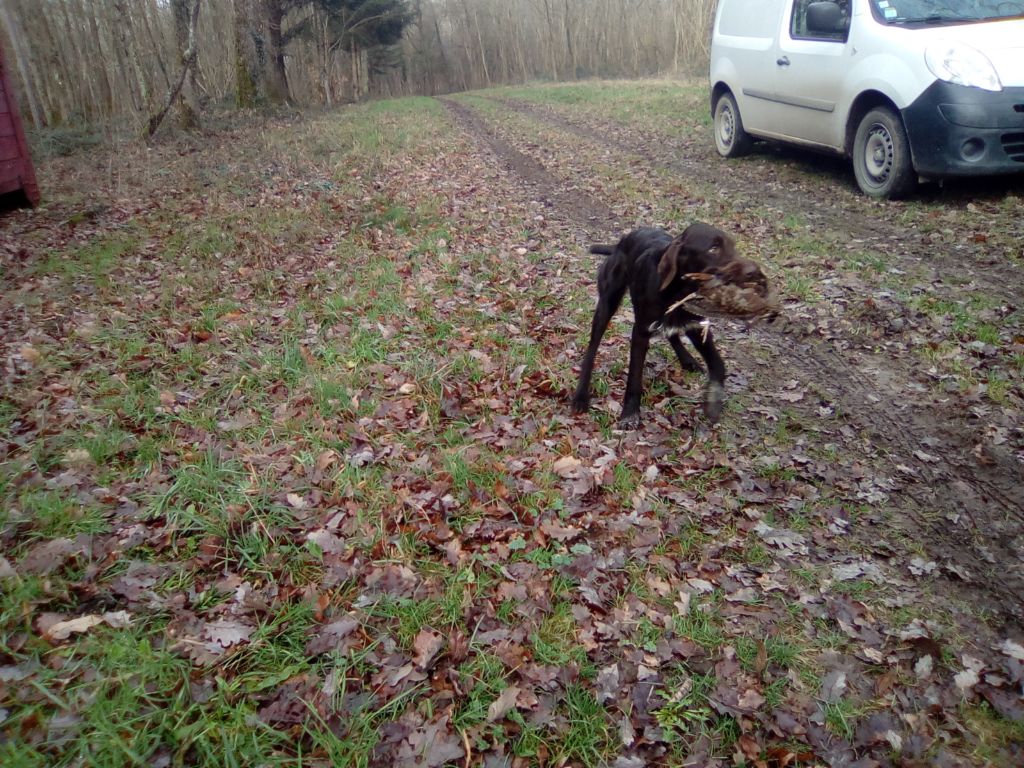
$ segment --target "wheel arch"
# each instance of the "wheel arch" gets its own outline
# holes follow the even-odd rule
[[[735,94],[725,81],[718,81],[712,86],[710,97],[710,105],[712,116],[718,101],[724,93],[731,93],[735,100]]]
[[[868,90],[859,94],[851,105],[846,122],[843,149],[844,154],[852,158],[854,141],[860,122],[868,112],[878,107],[888,107],[902,123],[903,119],[900,109],[896,105],[893,100],[880,91],[874,90]],[[904,131],[906,127],[904,122]]]

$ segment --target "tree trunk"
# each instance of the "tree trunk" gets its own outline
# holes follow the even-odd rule
[[[329,33],[328,17],[322,17],[318,15],[316,19],[316,40],[320,71],[320,84],[323,102],[326,107],[331,107],[333,103],[333,93],[331,72],[333,59],[333,48]]]
[[[569,0],[564,0],[564,12],[563,16],[564,20],[567,50],[569,61],[569,70],[568,77],[575,80],[577,76],[577,63],[575,50],[573,42],[570,11],[569,6]]]
[[[141,97],[142,107],[147,108],[150,102],[150,90],[147,75],[142,71],[141,56],[137,48],[133,25],[129,10],[124,0],[115,0],[113,6],[121,18],[115,24],[126,60],[131,65],[131,69]]]
[[[117,17],[116,6],[107,4],[104,8],[106,12],[104,21],[111,32],[110,43],[120,76],[120,83],[127,92],[134,112],[140,112],[145,105],[139,101],[138,84],[131,71],[130,56],[127,50],[124,34],[123,25]],[[115,93],[115,102],[120,100],[121,94]]]
[[[68,83],[68,87],[74,89],[75,111],[84,117],[90,119],[95,117],[94,110],[97,99],[91,80],[85,77],[87,59],[83,55],[79,40],[73,29],[68,8],[68,0],[59,0],[58,6],[61,16],[62,32],[69,49],[66,54],[69,64],[70,72],[83,74]]]
[[[365,48],[359,48],[359,70],[360,80],[359,85],[361,94],[365,97],[369,94],[369,50]]]
[[[289,88],[285,63],[282,28],[285,11],[283,0],[264,0],[265,13],[268,27],[269,69],[267,76],[267,94],[269,99],[277,104],[290,103]]]
[[[172,86],[171,81],[163,56],[164,47],[154,31],[153,23],[149,20],[151,15],[155,23],[159,23],[159,10],[155,4],[155,0],[151,0],[144,4],[140,10],[141,22],[152,50],[162,77],[165,89],[170,90]]]
[[[488,68],[486,53],[486,49],[483,42],[480,25],[478,9],[475,9],[473,14],[476,31],[477,41],[480,52],[481,65],[483,70],[486,88],[491,86],[491,80]]]
[[[74,114],[76,106],[72,86],[76,79],[72,75],[72,65],[67,61],[71,53],[68,40],[58,44],[54,35],[51,23],[51,16],[54,12],[52,5],[44,5],[33,9],[33,19],[40,41],[39,48],[43,49],[46,74],[46,83],[50,102],[57,104],[56,122],[67,122]]]
[[[243,109],[255,107],[259,98],[258,85],[258,57],[253,32],[254,21],[251,0],[233,0],[234,62],[237,107]]]
[[[49,125],[59,121],[62,111],[61,100],[49,86],[54,73],[59,79],[59,74],[50,72],[52,68],[46,60],[47,51],[52,47],[42,40],[37,15],[37,9],[33,8],[31,13],[27,13],[22,0],[7,0],[11,15],[23,36],[22,46],[25,53],[28,73],[37,102],[41,108],[44,124]]]
[[[182,90],[188,78],[189,72],[195,65],[198,55],[198,51],[196,39],[196,29],[201,0],[194,0],[190,13],[186,18],[185,45],[181,55],[182,68],[178,81],[170,93],[167,102],[159,112],[151,117],[148,123],[146,135],[147,139],[151,139],[160,126],[174,102],[181,96],[184,102]],[[187,0],[171,0],[174,5],[173,9],[177,12],[179,4],[183,5]],[[187,110],[192,110],[191,105],[187,105]],[[176,25],[179,20],[176,15]]]
[[[522,38],[521,35],[513,38],[512,43],[518,65],[520,82],[526,82],[529,76],[529,71],[526,62],[526,58],[524,54]],[[513,28],[513,15],[510,7],[507,11],[510,33]]]
[[[434,32],[440,54],[442,67],[446,84],[451,82],[451,68],[446,56],[445,49],[442,39],[440,29],[438,18],[435,12],[434,19]]]
[[[359,47],[353,36],[350,40],[350,60],[352,83],[352,95],[353,101],[360,101],[368,92],[368,62],[369,54],[368,50]]]
[[[94,48],[93,68],[97,72],[98,86],[100,93],[102,113],[109,115],[113,109],[113,91],[107,66],[108,58],[104,53],[101,35],[97,21],[95,5],[87,10],[81,3],[85,0],[78,0],[81,11],[87,19]]]
[[[471,17],[468,0],[463,0],[463,6],[466,19],[467,31],[467,35],[470,34],[475,26],[477,42],[477,48],[479,53],[481,66],[484,78],[484,83],[488,88],[490,85],[490,76],[488,70],[486,59],[486,51],[484,47],[479,24],[479,17],[475,13]]]
[[[34,125],[38,129],[45,125],[45,117],[41,109],[30,72],[31,65],[23,43],[24,35],[13,16],[5,0],[0,0],[0,19],[7,31],[11,43],[26,99]]]
[[[199,124],[198,112],[195,102],[196,95],[189,79],[189,73],[194,68],[196,55],[195,36],[195,28],[200,0],[194,0],[190,10],[189,0],[170,0],[175,29],[175,37],[178,49],[181,53],[181,80],[176,86],[168,101],[167,108],[177,101],[178,116],[181,127],[186,130],[195,130]],[[152,136],[156,129],[150,120],[151,127],[148,135]],[[157,128],[166,113],[166,108],[156,123]]]
[[[673,73],[678,73],[680,64],[679,62],[680,54],[682,32],[681,25],[681,20],[682,10],[678,3],[678,0],[673,3]]]
[[[553,81],[558,81],[558,69],[556,57],[555,30],[549,0],[544,0],[544,6],[546,19],[548,30],[548,43],[549,57],[551,68],[551,76]]]

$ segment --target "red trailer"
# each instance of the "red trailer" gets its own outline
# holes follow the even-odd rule
[[[20,114],[4,60],[2,50],[0,50],[0,207],[10,207],[11,203],[17,204],[21,195],[33,206],[38,205],[40,195],[23,128]]]

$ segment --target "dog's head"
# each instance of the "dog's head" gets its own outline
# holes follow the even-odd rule
[[[663,253],[658,265],[658,274],[660,281],[660,290],[665,290],[677,276],[689,273],[716,273],[724,269],[736,270],[740,273],[749,272],[752,278],[761,273],[759,267],[753,262],[739,257],[736,252],[734,239],[719,229],[704,223],[694,223],[672,241]]]
[[[773,317],[779,313],[779,300],[758,264],[737,254],[733,239],[719,229],[706,224],[699,223],[690,226],[667,247],[658,264],[660,290],[664,291],[677,279],[688,283],[685,289],[691,291],[680,303],[686,302],[687,311],[706,316],[747,317],[765,316]]]

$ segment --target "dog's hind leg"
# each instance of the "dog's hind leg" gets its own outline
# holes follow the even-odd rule
[[[589,409],[590,383],[599,345],[612,317],[620,305],[626,289],[625,276],[620,266],[611,263],[610,259],[600,267],[598,279],[598,300],[593,317],[588,347],[582,362],[579,383],[572,402],[572,410],[577,413],[583,413]]]
[[[705,361],[708,369],[708,383],[705,396],[704,409],[706,415],[712,423],[716,423],[720,416],[724,403],[724,390],[725,366],[714,344],[711,332],[703,328],[687,330],[687,336]]]
[[[643,327],[641,323],[635,321],[631,338],[630,356],[626,390],[624,397],[622,411],[619,421],[619,426],[624,429],[634,429],[640,426],[640,408],[642,391],[643,371],[651,336],[650,330]]]
[[[678,335],[673,334],[668,336],[669,341],[684,371],[691,372],[699,372],[703,370],[700,364],[694,358],[685,347]]]

